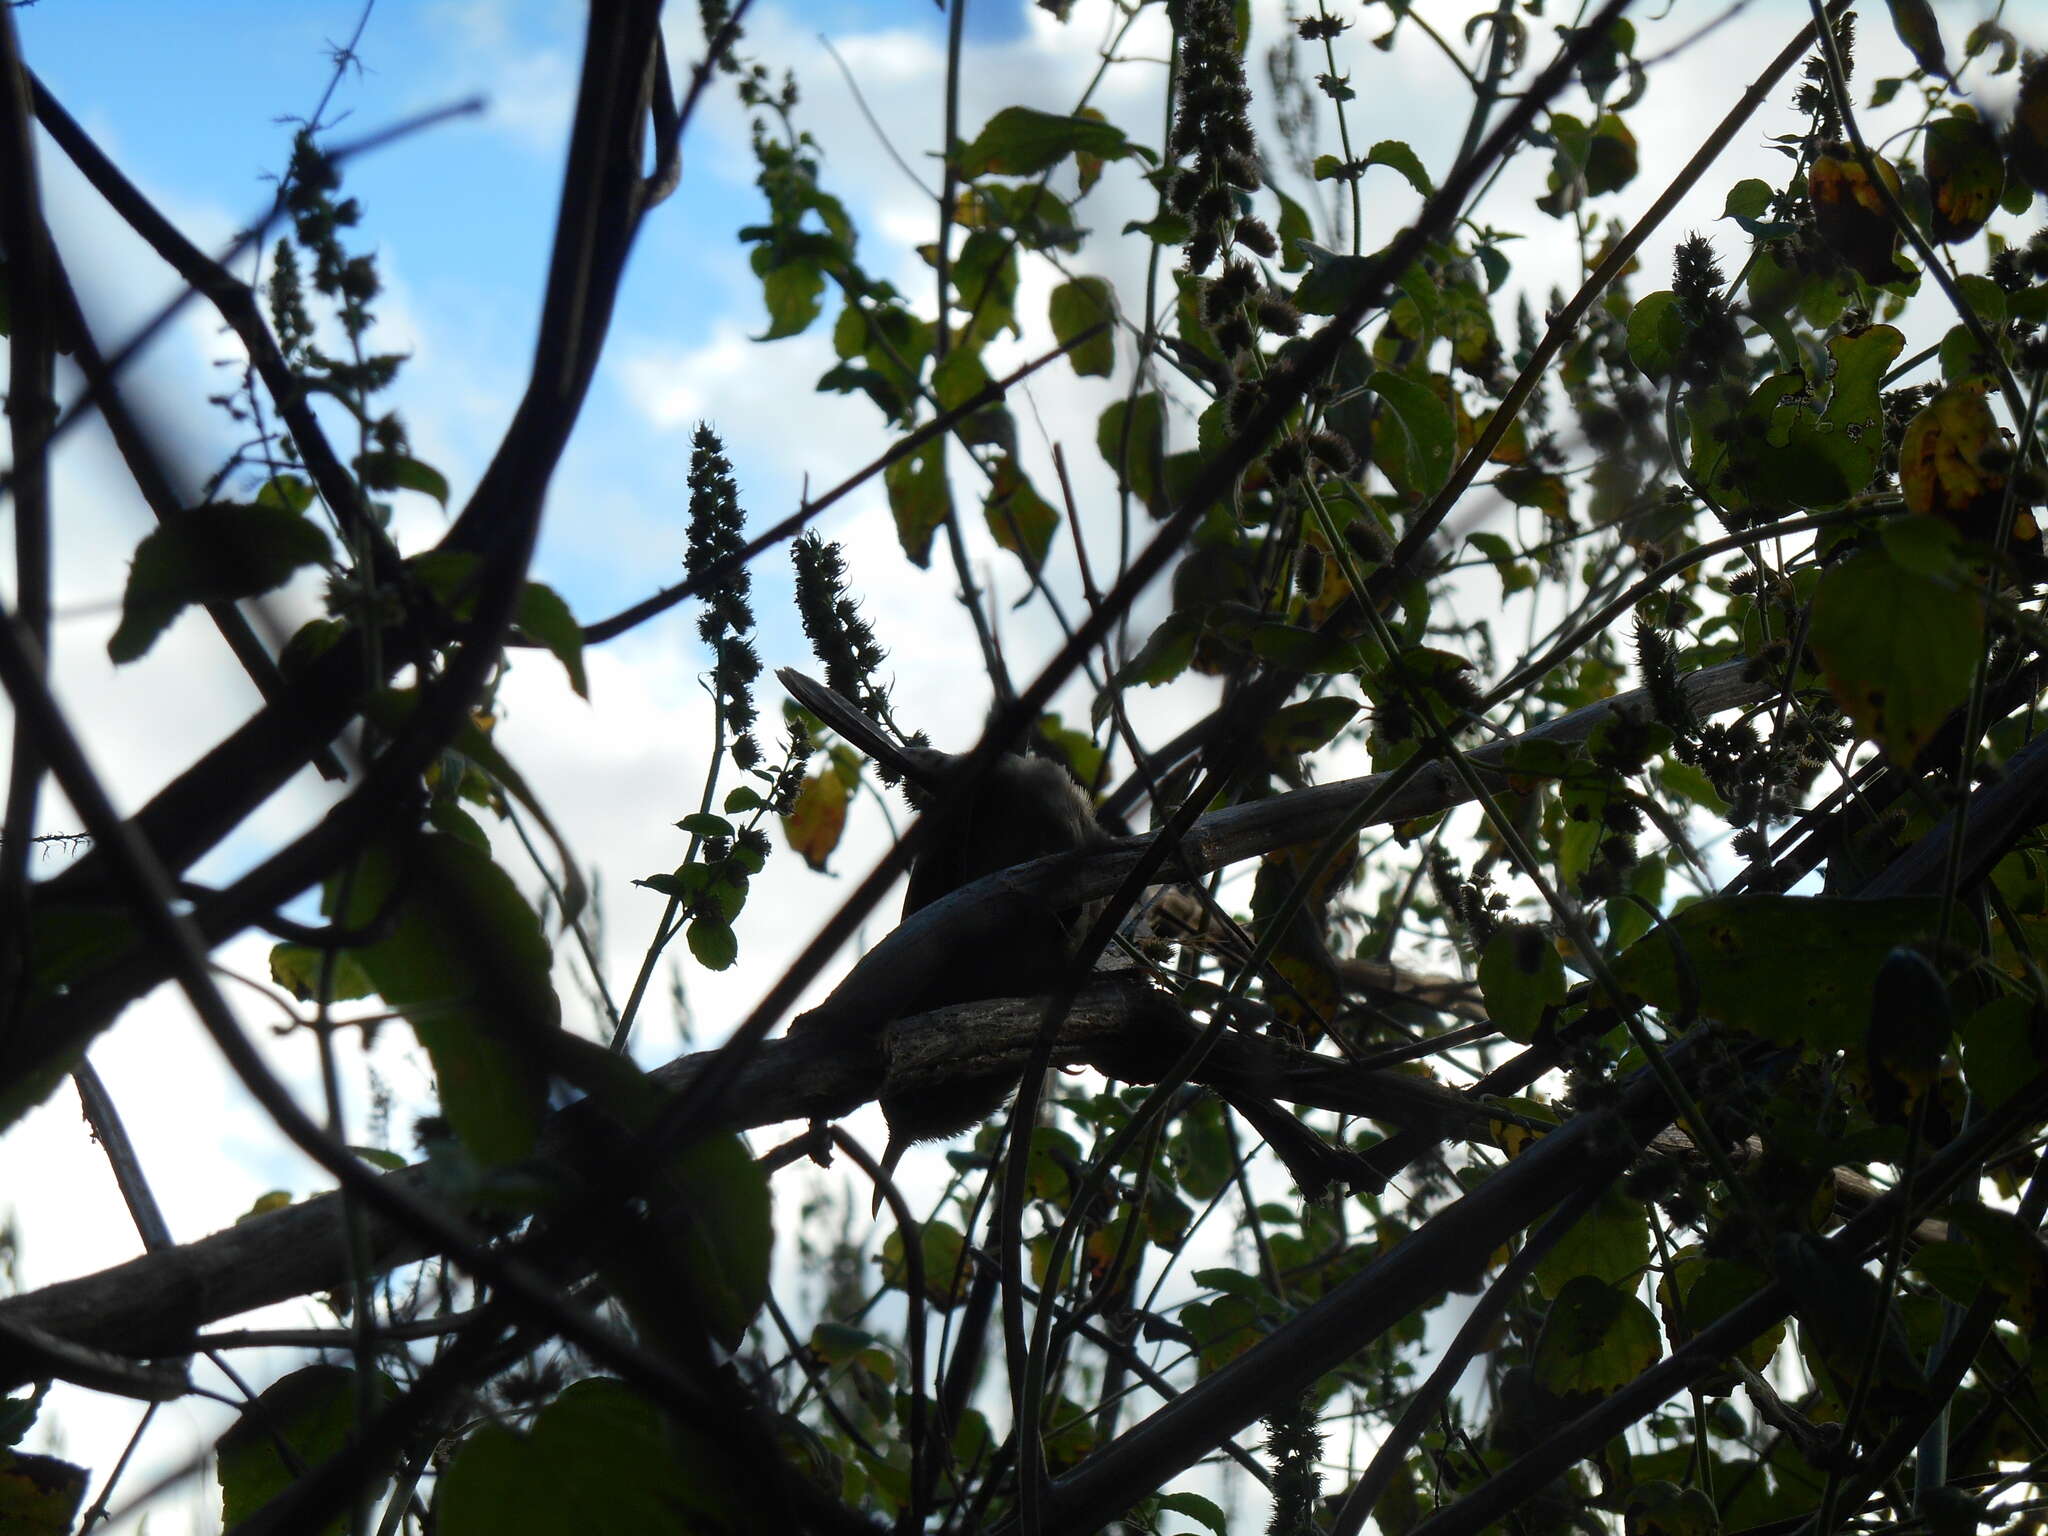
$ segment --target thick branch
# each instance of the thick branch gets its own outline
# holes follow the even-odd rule
[[[26,1330],[94,1350],[140,1357],[184,1352],[201,1326],[265,1305],[348,1283],[340,1196],[329,1193],[188,1244],[0,1302],[0,1383],[16,1384],[46,1373],[65,1374],[65,1361],[28,1348]],[[1036,1040],[1043,1008],[1039,999],[1008,999],[942,1009],[891,1025],[883,1051],[810,1037],[767,1042],[747,1061],[722,1107],[725,1125],[732,1130],[846,1113],[879,1095],[892,1072],[904,1081],[1018,1075]],[[1427,1082],[1368,1072],[1248,1037],[1232,1037],[1206,1068],[1210,1076],[1231,1084],[1275,1091],[1301,1102],[1445,1127],[1484,1111]],[[1141,1081],[1148,1066],[1170,1063],[1177,1042],[1156,1038],[1158,994],[1128,979],[1107,978],[1083,997],[1061,1030],[1057,1059],[1061,1065],[1093,1065]],[[628,1142],[586,1100],[554,1116],[540,1154],[570,1177],[599,1171]],[[366,1211],[365,1235],[372,1267],[380,1272],[427,1256],[430,1250],[415,1234]],[[651,1075],[670,1094],[689,1086],[715,1052],[679,1058]],[[436,1172],[424,1164],[387,1176],[419,1197],[435,1192]]]

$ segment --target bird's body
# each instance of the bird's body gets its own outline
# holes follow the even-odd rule
[[[837,692],[787,668],[776,675],[794,699],[887,769],[901,776],[934,825],[911,870],[903,910],[906,918],[969,884],[1005,869],[1051,855],[1082,852],[1108,842],[1084,790],[1059,763],[1044,758],[1005,753],[975,781],[967,781],[964,757],[896,741]],[[953,930],[959,939],[939,954],[919,949],[909,924],[862,960],[827,1002],[791,1021],[791,1034],[821,1033],[849,1041],[878,1042],[891,1019],[952,1004],[1048,991],[1057,986],[1098,906],[1056,912],[1021,891],[996,891],[976,922]],[[892,1134],[883,1166],[891,1168],[907,1143],[953,1136],[998,1109],[1016,1083],[1007,1078],[971,1092],[958,1083],[942,1094],[881,1092],[880,1101]]]
[[[1108,840],[1095,821],[1087,796],[1062,766],[1049,759],[1006,754],[953,805],[939,807],[947,822],[913,865],[904,902],[905,915],[989,873],[1052,854],[1089,848]],[[945,777],[934,786],[934,794],[943,802],[949,790]]]

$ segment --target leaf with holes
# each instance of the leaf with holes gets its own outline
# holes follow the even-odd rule
[[[932,534],[944,524],[951,507],[951,496],[945,470],[945,440],[941,437],[930,442],[884,469],[884,481],[899,540],[906,555],[921,569],[929,565]]]

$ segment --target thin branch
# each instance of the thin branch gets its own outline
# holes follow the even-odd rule
[[[89,183],[192,291],[206,296],[243,345],[290,432],[309,475],[353,547],[372,552],[380,580],[396,580],[400,559],[388,536],[364,500],[356,480],[327,439],[301,382],[293,375],[263,317],[253,290],[185,237],[98,147],[42,83],[29,75],[38,120]],[[90,389],[75,411],[88,410],[98,404],[98,391]]]

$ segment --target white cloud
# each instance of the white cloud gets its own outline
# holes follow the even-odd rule
[[[560,155],[574,108],[579,68],[580,7],[554,3],[510,7],[499,0],[445,0],[430,11],[430,23],[443,33],[450,56],[461,61],[466,73],[481,82],[488,97],[487,126],[507,134],[531,152],[551,158]],[[448,99],[449,83],[438,79],[423,82],[412,103],[416,107],[442,106]]]

